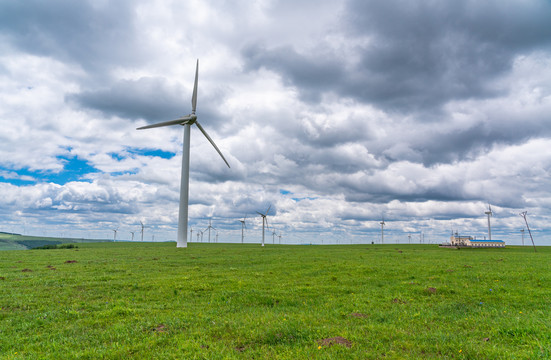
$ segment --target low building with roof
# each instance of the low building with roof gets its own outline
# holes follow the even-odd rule
[[[470,236],[460,236],[456,233],[450,237],[450,244],[443,244],[443,246],[460,247],[483,248],[504,248],[506,243],[502,240],[478,240]]]

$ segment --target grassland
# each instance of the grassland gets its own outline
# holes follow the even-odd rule
[[[550,270],[551,248],[524,248],[453,250],[425,245],[283,246],[192,244],[186,249],[176,249],[173,243],[102,243],[78,245],[78,249],[0,252],[0,357],[4,359],[124,359],[129,358],[152,359],[379,359],[383,358],[410,359],[551,359],[551,274]]]

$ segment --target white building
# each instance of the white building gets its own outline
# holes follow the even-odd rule
[[[505,247],[505,242],[501,240],[479,240],[475,239],[471,236],[460,236],[456,234],[450,237],[450,245],[454,246],[463,247],[483,248],[484,247],[501,247],[501,248]]]

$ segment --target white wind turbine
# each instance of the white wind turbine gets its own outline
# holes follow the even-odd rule
[[[265,242],[265,226],[268,226],[267,216],[269,211],[271,207],[271,205],[270,205],[267,210],[265,214],[261,213],[257,211],[257,212],[262,218],[263,223],[262,226],[262,246],[264,246]]]
[[[487,214],[488,224],[488,240],[491,240],[491,234],[490,217],[493,215],[490,204],[488,204],[488,211],[485,212],[486,216]]]
[[[130,231],[130,232],[132,235],[132,241],[134,241],[134,236],[135,232],[134,231]]]
[[[145,126],[138,128],[138,130],[160,127],[175,125],[180,125],[184,126],[183,150],[182,160],[179,209],[178,229],[177,240],[177,247],[187,247],[188,204],[189,196],[189,172],[190,150],[190,133],[191,125],[196,124],[199,129],[220,155],[228,167],[230,167],[228,162],[224,157],[219,149],[197,120],[196,112],[197,96],[198,74],[198,61],[197,59],[194,87],[191,101],[192,105],[192,110],[191,114],[182,117],[178,119]]]
[[[246,214],[244,218],[242,219],[244,220],[238,220],[241,222],[242,228],[242,235],[241,242],[243,245],[244,241],[244,230],[246,227],[245,221],[246,219]]]
[[[114,243],[116,241],[116,237],[118,229],[119,228],[111,230],[114,232]]]
[[[206,230],[205,228],[205,231],[208,230],[208,240],[209,244],[211,242],[211,238],[210,233],[212,232],[209,230],[213,229],[216,230],[216,228],[212,227],[211,223],[211,219],[209,219],[209,224],[207,228]]]
[[[384,227],[386,224],[384,220],[384,218],[383,216],[381,223],[380,221],[381,229],[381,244],[385,243],[384,242]]]
[[[144,231],[144,227],[145,227],[142,221],[140,221],[141,227],[141,241],[143,242]]]

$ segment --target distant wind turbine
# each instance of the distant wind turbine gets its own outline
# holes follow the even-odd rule
[[[274,231],[272,233],[273,239],[273,243],[275,246],[275,240],[276,232]]]
[[[211,234],[211,229],[217,230],[215,229],[217,228],[212,227],[211,223],[211,219],[209,219],[209,224],[206,230],[208,230],[208,240],[209,244],[211,241],[210,232]]]
[[[384,218],[383,216],[381,223],[380,221],[381,229],[381,244],[385,243],[384,242],[384,227],[386,224],[384,220]]]
[[[521,231],[522,241],[522,246],[526,245],[524,243],[524,236],[525,230],[524,228],[519,231]]]
[[[134,231],[130,231],[130,232],[132,235],[132,239],[130,240],[134,241],[134,236],[135,232]]]
[[[267,210],[265,214],[261,213],[257,211],[257,212],[262,218],[263,223],[262,224],[262,246],[265,246],[265,226],[268,226],[267,216],[269,211],[271,207],[271,205],[270,205]]]
[[[245,222],[246,218],[246,214],[243,219],[244,220],[238,220],[241,222],[242,228],[242,233],[241,242],[243,245],[244,241],[244,229],[246,228],[246,224]]]
[[[279,245],[281,245],[281,237],[282,237],[281,233],[278,235],[279,239]]]
[[[118,229],[119,228],[111,230],[114,232],[114,243],[116,241],[116,237]]]
[[[183,150],[182,160],[179,209],[178,229],[177,242],[177,247],[187,247],[188,204],[189,196],[189,173],[190,151],[190,131],[191,125],[196,124],[198,128],[213,146],[222,158],[228,167],[231,167],[217,146],[197,120],[196,112],[198,77],[198,65],[199,61],[197,59],[194,86],[192,96],[192,110],[191,114],[182,117],[178,119],[141,127],[137,130],[176,125],[180,125],[184,126]]]
[[[191,226],[190,229],[190,243],[192,240],[193,230]]]
[[[488,224],[488,240],[491,240],[491,232],[490,217],[493,215],[490,204],[488,204],[488,211],[485,212],[486,216],[487,214]]]
[[[140,221],[141,227],[141,240],[143,243],[144,231],[144,225],[142,221]]]

